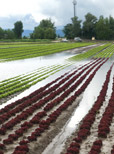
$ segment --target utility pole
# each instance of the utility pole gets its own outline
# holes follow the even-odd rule
[[[76,9],[77,1],[75,0],[73,0],[74,12],[74,17],[76,17]]]

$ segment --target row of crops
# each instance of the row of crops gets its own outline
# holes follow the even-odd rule
[[[39,46],[43,45],[41,46],[45,45],[49,45],[53,43],[49,42],[51,43],[46,43],[45,41],[45,43],[31,42],[8,42],[10,43],[6,42],[0,42],[0,49],[9,48],[16,48],[23,47],[36,46],[37,46],[41,45]]]
[[[114,154],[114,144],[110,147],[110,145],[108,145],[110,150],[109,150],[106,152],[103,151],[103,150],[107,145],[104,144],[107,143],[111,141],[110,139],[112,137],[113,137],[113,130],[114,106],[114,78],[113,80],[112,93],[107,105],[107,106],[105,105],[106,97],[110,80],[112,68],[114,66],[112,65],[110,69],[107,73],[106,78],[98,97],[97,96],[97,100],[95,101],[93,106],[89,112],[84,118],[82,122],[79,127],[78,131],[76,131],[76,132],[73,139],[72,140],[69,144],[66,150],[66,154],[77,154],[82,153],[95,154],[99,154],[103,152],[103,153]],[[86,151],[83,151],[83,150],[85,146]],[[89,141],[89,140],[93,140],[92,143],[90,142]],[[89,142],[89,145],[85,144]],[[112,138],[112,144],[113,142],[114,141]],[[93,135],[94,133],[95,135],[95,136]],[[96,122],[97,124],[94,123]],[[110,138],[109,137],[110,135]]]
[[[24,42],[15,43],[13,42],[12,43],[10,42],[10,43],[0,43],[0,49],[4,49],[4,48],[18,48],[18,47],[27,47],[27,46],[38,46],[39,44],[36,43],[24,43]],[[41,45],[41,44],[40,45]],[[43,45],[43,44],[42,44]]]
[[[11,78],[4,80],[0,82],[0,99],[11,95],[24,90],[29,88],[39,82],[45,79],[51,75],[52,75],[61,70],[71,65],[73,63],[66,63],[68,64],[54,65],[53,65],[49,67],[43,67],[31,72],[24,74]]]
[[[71,107],[73,103],[76,103],[77,98],[82,94],[89,84],[95,75],[98,70],[100,69],[103,64],[107,62],[108,59],[103,59],[99,58],[99,59],[92,60],[92,61],[78,68],[74,68],[73,70],[66,73],[59,77],[53,81],[40,88],[31,94],[6,106],[0,110],[0,122],[1,126],[0,129],[0,135],[1,139],[0,144],[0,150],[1,148],[0,154],[5,154],[9,153],[16,154],[26,154],[32,150],[33,150],[31,144],[34,143],[38,142],[39,137],[42,137],[43,134],[49,130],[50,131],[53,129],[52,124],[59,120],[59,117],[64,114],[64,110],[65,112],[70,105]],[[107,84],[109,80],[110,74],[112,68],[112,66],[107,75],[106,83],[104,84],[103,88],[103,92],[101,92],[102,98],[101,95],[98,101],[104,101],[103,96],[105,95],[104,90],[105,89],[107,88]],[[83,135],[83,130],[82,132],[82,137]],[[86,130],[87,134],[89,133]],[[95,113],[97,112],[92,112]]]
[[[73,49],[79,47],[87,46],[90,45],[94,44],[92,43],[54,43],[52,44],[39,45],[25,46],[17,47],[13,48],[15,47],[5,48],[0,48],[0,56],[1,62],[4,61],[8,61],[21,59],[30,58],[41,56],[48,55],[48,54],[52,54],[66,50]]]
[[[52,75],[57,72],[72,64],[74,62],[67,62],[67,64],[51,65],[53,66],[49,67],[39,68],[38,70],[17,76],[13,78],[10,78],[1,82],[0,83],[0,99],[4,98],[10,98],[12,97],[19,92],[21,92],[29,88],[39,82],[45,79],[51,75]],[[64,43],[61,43],[57,44],[50,44],[46,45],[39,44],[41,45],[35,44],[31,44],[31,46],[25,46],[30,44],[11,44],[10,48],[7,47],[7,44],[4,45],[5,49],[0,49],[3,52],[0,52],[0,55],[3,55],[7,60],[7,57],[8,55],[13,57],[14,56],[15,58],[15,54],[14,53],[18,54],[18,52],[24,52],[24,49],[27,54],[30,50],[36,50],[38,49],[43,52],[45,51],[52,50],[57,50],[60,48],[64,49],[69,48],[79,47],[82,46],[89,45],[92,43],[77,43],[73,44],[69,43],[68,44]],[[4,99],[0,101],[2,102],[1,103],[5,102],[4,101]],[[25,45],[24,47],[22,46]],[[15,49],[14,47],[15,45]]]
[[[109,44],[107,44],[100,46],[97,47],[89,50],[88,51],[77,55],[70,58],[68,59],[70,60],[74,60],[74,61],[78,60],[82,60],[94,57],[95,58],[108,58],[110,54],[110,56],[112,56],[114,51],[113,48],[114,48],[114,44],[113,46],[110,42]]]
[[[54,43],[56,44],[51,44],[39,45],[35,44],[29,45],[28,44],[24,46],[14,46],[16,47],[11,46],[10,48],[0,48],[0,56],[1,62],[4,61],[8,61],[21,59],[30,58],[41,56],[42,56],[59,52],[66,50],[73,49],[78,47],[89,46],[87,45],[92,45],[92,43]],[[109,58],[113,55],[114,51],[114,45],[110,43],[107,43],[107,44],[94,48],[88,51],[70,58],[70,60],[81,60],[93,57],[96,58]]]
[[[59,71],[72,64],[71,60],[80,60],[84,59],[89,58],[96,54],[96,56],[94,56],[94,58],[98,58],[99,57],[103,58],[103,56],[97,56],[99,55],[111,52],[112,51],[113,53],[113,49],[114,45],[109,44],[105,44],[105,45],[100,46],[92,49],[88,51],[78,55],[71,58],[70,59],[70,63],[66,62],[68,63],[64,65],[56,65],[49,67],[39,68],[38,70],[31,72],[27,74],[20,75],[13,78],[8,79],[1,82],[0,83],[0,99],[3,98],[7,97],[18,92],[20,92],[24,90],[29,88],[39,82],[45,79],[51,75]],[[105,56],[104,56],[105,58],[107,57]]]
[[[39,137],[43,138],[44,134],[53,129],[52,125],[58,121],[59,119],[69,107],[76,103],[77,99],[85,90],[97,72],[103,64],[107,62],[109,58],[113,55],[114,44],[106,44],[101,46],[100,46],[83,53],[70,58],[70,60],[81,60],[85,59],[92,58],[90,62],[78,68],[74,68],[74,69],[64,74],[53,81],[42,87],[37,90],[31,94],[6,106],[0,110],[0,139],[1,137],[0,146],[0,154],[6,154],[10,153],[15,154],[27,154],[28,152],[32,153],[35,149],[33,148],[33,144],[39,144]],[[100,112],[104,102],[108,88],[111,73],[113,64],[110,69],[107,73],[106,79],[99,95],[92,108],[83,120],[81,125],[76,135],[72,141],[68,146],[66,150],[66,154],[73,154],[84,153],[83,148],[85,145],[84,144],[88,137],[92,138],[93,136],[91,135],[94,130],[94,124],[97,120],[98,123],[98,117],[102,116],[99,121],[97,132],[97,135],[88,148],[87,152],[90,154],[97,154],[102,152],[102,148],[104,143],[104,139],[105,139],[109,136],[107,135],[112,133],[113,114],[114,108],[113,102],[114,96],[114,92],[112,94],[108,106],[104,110],[104,114],[98,113]],[[67,63],[68,64],[62,65],[54,65],[47,67],[40,68],[34,71],[11,78],[0,82],[0,99],[16,93],[22,91],[43,80],[53,74],[69,66],[75,62]],[[24,47],[17,47],[11,49],[15,56],[15,49],[17,49],[21,52],[20,48],[26,48]],[[110,149],[109,153],[114,154],[114,145]],[[36,47],[30,46],[26,51],[30,49],[35,51]],[[10,50],[10,48],[4,49],[4,54],[6,52],[5,50]],[[47,44],[44,50],[47,51]],[[114,82],[113,84],[113,91],[114,91]],[[64,46],[64,51],[67,47]],[[57,50],[62,49],[58,47]],[[48,47],[53,45],[49,44]],[[39,47],[43,47],[41,44]],[[53,51],[56,48],[52,48]]]
[[[97,58],[101,57],[102,58],[109,58],[113,56],[114,52],[114,44],[111,45],[111,46],[101,52],[100,52],[95,56],[93,57]]]

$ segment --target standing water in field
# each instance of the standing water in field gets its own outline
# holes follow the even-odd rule
[[[21,60],[17,60],[9,62],[1,62],[0,65],[0,73],[1,71],[0,81],[13,77],[18,75],[32,71],[41,67],[49,66],[57,64],[64,64],[66,59],[67,59],[77,54],[77,53],[84,52],[90,48],[92,48],[96,46],[98,46],[98,44],[94,44],[96,45],[92,45],[88,47],[83,47],[70,50],[64,51],[60,53],[53,54],[45,56],[38,57],[36,58],[32,58]]]
[[[102,86],[105,80],[106,75],[112,63],[113,62],[109,61],[107,63],[103,65],[99,71],[97,73],[94,78],[85,91],[83,95],[83,98],[73,114],[72,115],[72,116],[66,124],[62,129],[61,131],[52,141],[47,147],[42,154],[48,154],[46,153],[55,154],[60,154],[62,151],[64,147],[66,141],[68,137],[72,136],[71,135],[76,129],[79,123],[88,112],[91,108],[97,97],[98,96]],[[107,98],[110,98],[112,87],[112,81],[114,72],[114,68],[113,68],[111,76],[111,80],[109,86],[109,88],[107,94]]]
[[[59,64],[64,64],[65,59],[66,59],[74,55],[74,54],[63,52],[61,53],[59,53],[55,54],[42,57],[32,58],[30,59],[20,60],[8,62],[0,63],[0,73],[1,71],[0,81],[13,77],[18,75],[32,71],[41,67],[47,66],[47,67],[52,65]]]

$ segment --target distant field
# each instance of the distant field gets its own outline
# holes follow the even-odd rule
[[[94,43],[89,42],[85,43],[84,42],[78,43],[59,43],[43,44],[31,43],[23,42],[19,43],[15,43],[11,42],[13,43],[0,43],[0,59],[1,63],[3,61],[9,61],[22,59],[38,57],[38,56],[42,56],[50,54],[52,54],[66,50],[67,50],[80,47],[92,45]]]

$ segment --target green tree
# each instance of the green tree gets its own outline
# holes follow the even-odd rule
[[[73,38],[76,37],[82,36],[81,35],[81,20],[78,20],[78,17],[75,17],[71,19],[72,21],[73,34]]]
[[[54,27],[54,23],[52,23],[51,19],[45,19],[47,20],[42,20],[39,25],[40,26],[35,27],[33,33],[33,38],[38,39],[55,39],[56,37],[56,28]]]
[[[4,37],[4,31],[0,26],[0,39],[3,39]]]
[[[109,21],[109,19],[107,18],[105,18],[102,16],[101,15],[96,25],[96,35],[97,39],[104,40],[110,40],[111,32]]]
[[[13,31],[9,29],[7,30],[5,30],[4,34],[5,32],[5,38],[8,39],[14,39],[15,37],[15,35]]]
[[[72,23],[70,23],[65,26],[64,27],[63,31],[65,35],[65,37],[67,37],[69,39],[74,39],[74,37],[78,37],[81,36],[81,20],[78,20],[78,17],[73,17],[75,18],[71,18]]]
[[[66,38],[68,39],[72,39],[73,37],[73,28],[72,24],[66,24],[68,25],[64,26],[63,32],[64,32]]]
[[[13,31],[14,31],[16,38],[18,38],[18,39],[22,38],[22,34],[24,30],[23,29],[23,23],[20,21],[16,21],[18,22],[14,23],[14,27]]]
[[[96,27],[97,19],[95,16],[90,13],[87,13],[85,16],[85,21],[83,23],[83,36],[88,39],[92,39],[91,38],[96,36],[95,27]]]
[[[55,31],[53,28],[47,28],[45,31],[45,38],[48,39],[55,39],[56,36]]]
[[[54,25],[54,23],[52,23],[51,19],[44,19],[46,20],[43,19],[40,23],[40,25],[39,26],[46,29],[47,28],[55,28]]]
[[[109,16],[109,24],[111,33],[110,34],[110,39],[114,39],[114,18],[111,16]]]
[[[38,26],[37,28],[36,26],[33,32],[33,38],[38,39],[44,39],[45,31],[42,27]]]

